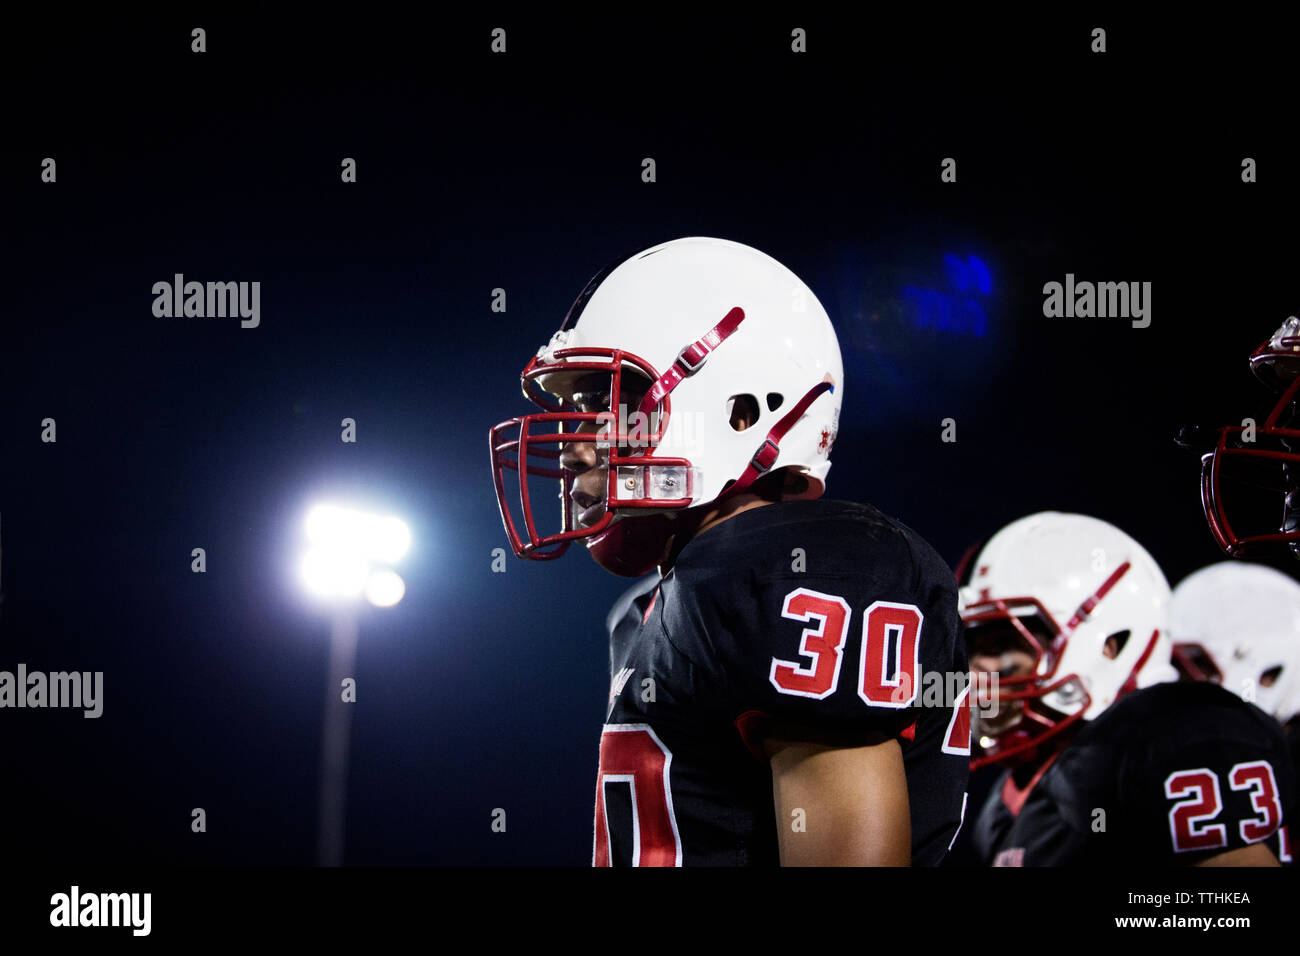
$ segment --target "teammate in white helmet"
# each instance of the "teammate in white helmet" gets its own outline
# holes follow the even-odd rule
[[[1170,625],[1174,641],[1174,662],[1188,678],[1214,682],[1271,714],[1283,726],[1290,748],[1293,768],[1299,767],[1300,747],[1300,583],[1268,566],[1227,560],[1201,569],[1186,577],[1173,591]],[[1285,822],[1277,834],[1275,849],[1282,863],[1294,862],[1290,828]]]
[[[972,767],[994,762],[1006,767],[975,822],[972,837],[978,859],[993,866],[1140,865],[1278,865],[1272,843],[1295,796],[1295,780],[1280,727],[1265,712],[1212,683],[1179,682],[1171,660],[1168,583],[1155,561],[1138,542],[1108,522],[1080,514],[1041,512],[1016,521],[995,533],[975,558],[961,593],[962,617],[972,671],[998,674],[996,716],[977,718],[974,732],[981,750]]]

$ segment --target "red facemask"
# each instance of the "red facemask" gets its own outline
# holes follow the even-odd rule
[[[652,383],[660,379],[658,372],[638,356],[616,349],[575,348],[557,350],[550,364],[533,357],[521,374],[524,393],[544,411],[507,420],[490,429],[491,460],[496,493],[506,533],[516,556],[545,561],[561,556],[573,541],[585,539],[597,562],[618,575],[644,575],[664,551],[674,522],[663,510],[686,508],[692,501],[691,463],[686,459],[657,457],[655,449],[672,413],[669,395],[642,406],[644,418],[625,416],[627,432],[616,411],[584,412],[565,404],[539,386],[538,378],[556,373],[609,374],[608,395],[619,397],[626,368]],[[605,483],[604,513],[587,528],[576,524],[572,495],[577,474],[560,466],[560,458],[566,443],[595,443]],[[560,491],[560,529],[551,533],[541,529],[529,488],[529,477],[556,480]],[[519,481],[519,519],[512,512],[512,500],[506,491],[508,471]],[[597,431],[578,432],[579,428],[594,422],[602,427]]]
[[[1033,664],[1025,675],[999,679],[997,698],[999,706],[1014,702],[1019,704],[1020,716],[1016,723],[999,732],[984,745],[983,753],[971,759],[972,771],[993,763],[1012,766],[1036,759],[1061,740],[1060,735],[1080,719],[1090,703],[1080,682],[1084,696],[1079,709],[1071,715],[1062,715],[1042,705],[1042,698],[1078,678],[1075,674],[1057,675],[1059,660],[1067,638],[1049,612],[1034,598],[990,599],[966,609],[962,618],[968,643],[976,643],[981,627],[1012,627],[1019,637],[1018,644],[1034,656]]]
[[[1258,426],[1229,426],[1217,430],[1213,448],[1202,457],[1202,504],[1211,532],[1220,548],[1229,556],[1255,555],[1284,545],[1300,556],[1300,428],[1296,427],[1300,396],[1300,337],[1277,337],[1266,342],[1251,355],[1251,366],[1258,378],[1280,395],[1266,419]]]

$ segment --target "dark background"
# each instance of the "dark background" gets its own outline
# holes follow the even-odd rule
[[[838,326],[848,380],[828,493],[868,501],[909,523],[950,560],[1009,520],[1043,508],[1091,512],[1147,544],[1173,581],[1218,557],[1199,510],[1197,460],[1172,442],[1181,422],[1235,422],[1266,409],[1244,359],[1296,306],[1294,79],[1279,23],[1147,25],[1122,16],[846,18],[828,12],[717,17],[651,8],[630,15],[372,14],[314,8],[274,17],[172,12],[149,19],[79,15],[8,24],[0,64],[5,93],[0,204],[6,248],[0,362],[1,669],[104,671],[104,716],[86,721],[77,710],[0,710],[0,843],[11,860],[311,864],[328,623],[299,596],[290,574],[302,511],[320,493],[350,494],[406,516],[416,535],[402,604],[363,615],[346,855],[350,864],[588,864],[597,744],[609,680],[603,614],[624,585],[581,555],[491,573],[492,549],[506,546],[487,470],[487,426],[525,410],[517,375],[593,273],[611,259],[682,235],[722,235],[771,253],[810,283]],[[1070,271],[1080,279],[1153,282],[1153,322],[1043,318],[1041,287]],[[151,286],[180,272],[190,279],[262,281],[262,320],[154,318]],[[973,257],[988,269],[988,291],[959,287]],[[1089,29],[1108,27],[1110,53],[1089,54]],[[794,25],[809,30],[809,54],[788,52]],[[489,30],[507,28],[509,53],[489,54]],[[1260,183],[1240,183],[1241,157],[1258,159]],[[358,184],[338,181],[343,156],[357,158]],[[357,419],[359,443],[339,442],[341,418]],[[958,183],[939,182],[942,157],[958,159]],[[58,160],[58,184],[39,182],[43,157]],[[189,52],[193,26],[206,27],[208,53]],[[191,808],[207,809],[208,833],[190,833]],[[191,548],[207,549],[207,574],[190,573]],[[57,419],[58,444],[38,440],[44,417]],[[658,161],[658,183],[639,181],[644,156]],[[490,312],[493,288],[507,289],[509,312]],[[957,443],[939,442],[945,417],[957,419]],[[508,810],[508,832],[490,832],[495,807]]]

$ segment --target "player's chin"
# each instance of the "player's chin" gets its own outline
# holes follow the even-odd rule
[[[995,716],[978,716],[976,720],[976,733],[982,737],[997,738],[1009,733],[1017,728],[1022,723],[1022,715],[1019,701],[1003,704]]]

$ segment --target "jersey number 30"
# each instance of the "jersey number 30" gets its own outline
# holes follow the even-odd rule
[[[864,611],[856,693],[867,706],[895,709],[909,708],[917,698],[920,663],[920,636],[924,617],[916,605],[876,601]],[[785,596],[781,616],[800,622],[816,624],[803,630],[798,650],[807,662],[784,660],[772,657],[768,680],[779,693],[824,700],[837,690],[852,611],[844,598],[799,587]],[[956,700],[943,749],[945,753],[970,755],[969,687]]]

